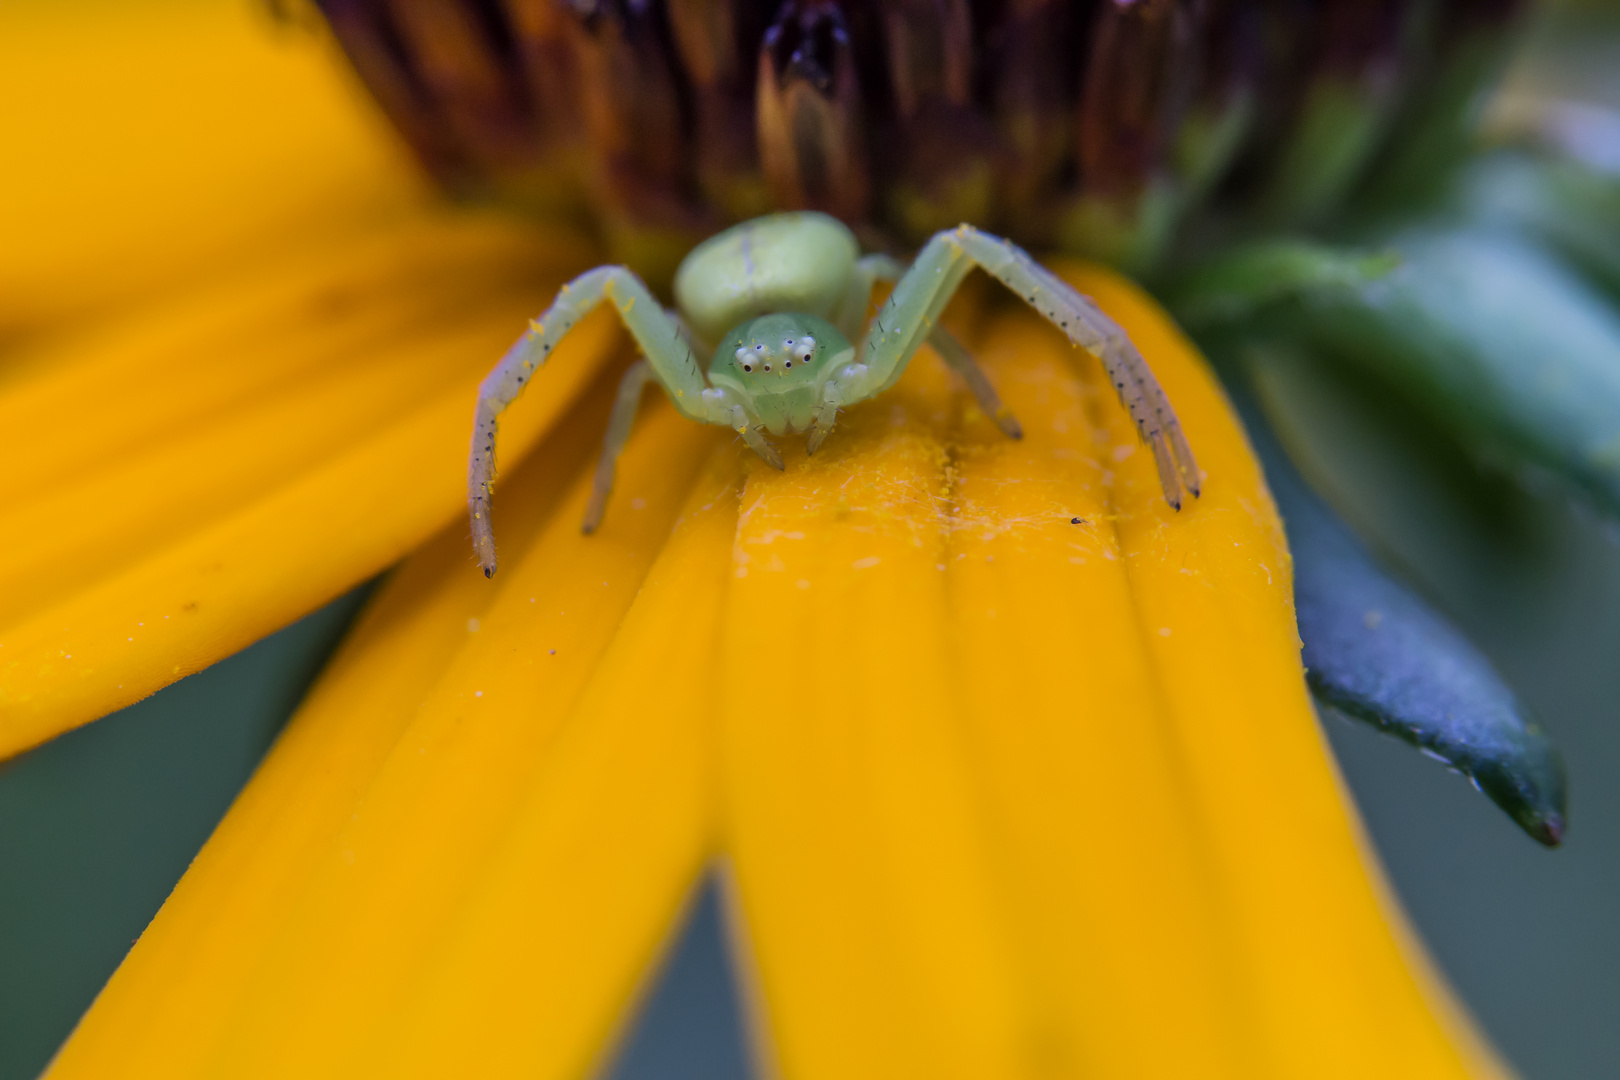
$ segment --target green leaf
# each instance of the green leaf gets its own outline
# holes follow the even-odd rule
[[[1462,187],[1465,207],[1478,221],[1499,224],[1510,223],[1547,244],[1612,296],[1620,296],[1620,179],[1594,172],[1574,161],[1546,160],[1522,153],[1500,153],[1481,160],[1470,169]]]
[[[1395,241],[1402,265],[1378,280],[1302,294],[1295,329],[1314,344],[1359,365],[1410,396],[1443,427],[1482,454],[1528,473],[1550,473],[1563,479],[1610,515],[1620,515],[1620,315],[1584,280],[1531,241],[1489,228],[1408,232]]]
[[[1367,166],[1389,124],[1398,97],[1377,78],[1321,76],[1305,91],[1303,107],[1276,163],[1269,183],[1255,205],[1258,215],[1276,228],[1319,222],[1341,204]]]
[[[1202,264],[1167,285],[1162,294],[1181,322],[1198,330],[1247,321],[1284,302],[1300,300],[1313,293],[1360,287],[1387,275],[1399,265],[1399,256],[1390,251],[1370,252],[1335,247],[1299,238],[1287,237],[1248,243]]]
[[[1535,840],[1550,847],[1559,845],[1567,822],[1567,786],[1561,755],[1485,657],[1452,624],[1409,589],[1382,571],[1354,536],[1295,471],[1241,385],[1231,387],[1284,520],[1293,556],[1296,610],[1307,683],[1320,704],[1408,742],[1467,776]]]

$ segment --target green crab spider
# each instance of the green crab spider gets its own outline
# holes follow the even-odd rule
[[[1010,242],[965,224],[934,234],[908,269],[886,255],[862,255],[852,231],[825,213],[799,212],[770,215],[736,225],[699,245],[680,264],[673,287],[679,310],[666,311],[637,276],[623,266],[600,266],[572,280],[480,384],[469,465],[469,502],[474,549],[487,577],[497,569],[490,510],[498,415],[516,399],[562,338],[606,297],[644,355],[625,372],[616,397],[583,526],[588,535],[599,525],[644,387],[649,380],[659,382],[678,411],[692,421],[730,427],[767,463],[781,470],[783,458],[765,436],[807,432],[807,452],[814,454],[833,429],[839,409],[875,396],[895,384],[924,340],[964,379],[982,409],[1012,439],[1022,431],[968,351],[936,321],[967,274],[976,265],[997,279],[1101,363],[1155,459],[1165,499],[1179,511],[1183,491],[1199,496],[1199,471],[1167,396],[1127,334],[1095,305]],[[862,328],[873,285],[879,281],[895,282],[892,293],[863,335]],[[693,349],[713,353],[706,370],[699,366]]]

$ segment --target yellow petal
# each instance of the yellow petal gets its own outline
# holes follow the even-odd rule
[[[1077,278],[1132,334],[1165,382],[1208,475],[1205,496],[1178,516],[1162,502],[1153,468],[1095,364],[1023,314],[1004,320],[977,348],[1030,435],[1022,445],[998,441],[985,417],[923,390],[937,379],[923,357],[893,395],[853,411],[836,444],[850,459],[749,478],[727,621],[727,654],[761,658],[734,671],[724,730],[730,845],[775,1041],[788,1077],[923,1075],[1266,1076],[1500,1076],[1500,1071],[1432,980],[1381,889],[1317,730],[1302,680],[1282,531],[1241,432],[1197,355],[1149,301],[1116,278],[1090,269]]]
[[[1116,446],[1092,426],[1096,413],[1118,408],[1079,377],[1092,362],[1064,351],[1044,326],[1022,316],[1000,320],[978,351],[1026,436],[1014,443],[974,409],[956,434],[956,481],[947,584],[954,612],[963,719],[986,786],[988,816],[1003,853],[1017,943],[1038,992],[1038,1037],[1057,1071],[1100,1076],[1259,1076],[1263,1048],[1237,992],[1243,977],[1241,959],[1230,945],[1197,810],[1186,795],[1186,769],[1171,731],[1130,581],[1123,569],[1110,481]],[[1190,428],[1201,461],[1213,449],[1203,431]],[[1133,436],[1118,452],[1144,456]],[[1152,1037],[1155,1023],[1175,1032],[1175,1038]],[[1161,373],[1168,360],[1150,353]]]
[[[513,294],[533,290],[525,305],[543,304],[545,284],[589,262],[591,249],[565,230],[536,230],[505,217],[440,211],[417,214],[359,239],[311,245],[284,257],[246,261],[206,286],[175,292],[129,316],[67,340],[55,339],[17,354],[31,374],[15,379],[0,392],[0,446],[8,460],[28,465],[0,473],[0,496],[6,503],[54,491],[99,466],[182,440],[213,425],[228,426],[239,411],[295,397],[311,384],[379,364],[378,383],[384,382],[400,352],[426,336],[489,324],[484,313],[469,319],[469,308],[512,302]]]
[[[0,397],[0,412],[12,414],[0,450],[7,460],[37,463],[15,471],[0,519],[0,626],[8,625],[191,534],[447,393],[462,393],[488,369],[501,348],[492,328],[519,326],[536,303],[532,275],[559,281],[569,270],[568,244],[551,251],[532,231],[512,229],[509,221],[427,221],[394,232],[356,252],[317,256],[268,281],[247,283],[228,296],[235,318],[191,321],[203,305],[186,301],[90,348],[79,347],[43,377]],[[131,384],[160,400],[129,402]],[[76,403],[64,425],[61,401]],[[127,420],[133,408],[143,417],[139,427]],[[55,466],[67,458],[66,476]]]
[[[627,1023],[630,991],[642,983],[715,844],[712,723],[718,623],[736,520],[737,451],[723,444],[687,504],[685,514],[599,664],[546,765],[529,787],[496,855],[457,916],[455,931],[430,964],[414,977],[408,1004],[371,1047],[357,1047],[357,1062],[376,1061],[387,1075],[440,1077],[464,1072],[492,1076],[575,1077],[601,1058],[611,1032]]]
[[[1224,933],[1247,968],[1254,1022],[1280,1076],[1495,1075],[1498,1068],[1451,1017],[1454,1007],[1425,983],[1426,963],[1405,956],[1402,915],[1390,907],[1312,713],[1302,679],[1292,607],[1291,565],[1274,508],[1235,418],[1190,344],[1136,287],[1101,270],[1071,267],[1070,278],[1122,323],[1159,373],[1211,480],[1190,513],[1174,514],[1154,495],[1155,474],[1146,454],[1132,453],[1119,463],[1113,497],[1124,570],[1136,602],[1143,648],[1155,670],[1206,856],[1220,873],[1213,890],[1228,914]],[[1096,409],[1114,446],[1131,446],[1132,436],[1118,409]]]
[[[1503,1076],[1431,977],[1367,858],[1303,692],[1280,527],[1241,432],[1196,354],[1142,296],[1109,275],[1076,269],[1077,279],[1126,325],[1165,380],[1207,472],[1204,498],[1176,515],[1163,506],[1151,464],[1095,366],[1024,312],[998,319],[975,347],[1030,433],[1019,445],[1002,441],[933,357],[921,356],[895,391],[854,410],[815,460],[793,452],[781,474],[750,460],[734,528],[726,489],[736,449],[659,405],[634,439],[606,530],[579,537],[583,479],[560,501],[538,456],[507,486],[546,505],[514,530],[538,535],[486,598],[452,528],[387,587],[350,645],[61,1056],[55,1075],[125,1075],[582,1074],[599,1052],[716,835],[729,858],[768,1040],[784,1077]],[[583,416],[544,451],[578,465]]]
[[[948,451],[939,436],[952,410],[950,387],[936,361],[918,359],[902,384],[876,402],[852,409],[816,459],[790,454],[785,474],[755,465],[745,491],[726,615],[723,746],[726,769],[728,844],[775,1042],[787,1077],[1010,1076],[1022,1052],[1020,1023],[1029,1006],[1009,956],[1001,895],[951,687],[951,613],[944,586]]]
[[[163,910],[58,1058],[51,1076],[354,1075],[381,1069],[391,1075],[512,1074],[517,1063],[548,1076],[576,1075],[598,1053],[675,916],[712,843],[705,680],[634,677],[665,666],[672,651],[697,672],[708,668],[721,589],[734,512],[735,453],[728,445],[695,491],[692,482],[716,440],[661,405],[628,448],[612,517],[594,538],[578,535],[588,476],[559,501],[553,465],[535,459],[508,484],[501,536],[509,551],[528,550],[490,584],[468,562],[462,529],[449,529],[389,584]],[[576,475],[588,440],[574,422],[547,446]],[[684,521],[648,573],[684,503]]]
[[[12,753],[127,704],[256,640],[393,563],[463,510],[465,455],[476,382],[579,261],[578,244],[502,219],[458,218],[415,225],[357,255],[317,253],[228,293],[220,302],[228,317],[187,322],[196,305],[180,302],[0,396],[0,411],[27,418],[6,459],[27,463],[11,516],[0,520],[0,579],[15,587],[0,606],[0,755]],[[503,421],[502,459],[517,460],[571,403],[624,338],[608,313],[578,326],[530,392]],[[173,389],[177,400],[159,407],[159,437],[118,419],[130,386]],[[79,469],[66,484],[51,485],[51,448],[64,441]],[[364,400],[397,369],[407,387],[376,390],[386,407],[344,401],[344,392]],[[62,427],[49,438],[30,428],[52,402]],[[360,312],[358,329],[336,313],[346,303]],[[278,390],[268,393],[266,368],[283,372]],[[219,363],[241,342],[242,364]]]
[[[63,1056],[64,1068],[77,1069],[78,1054],[103,1063],[125,1053],[138,1074],[145,1058],[168,1061],[179,1075],[202,1049],[202,1040],[178,1039],[161,1022],[170,1008],[204,1031],[216,1026],[261,952],[259,942],[276,927],[346,823],[365,784],[375,775],[454,656],[467,645],[471,618],[481,620],[500,591],[468,568],[466,537],[455,527],[441,533],[391,575],[364,611],[306,700],[183,879],[113,978]],[[573,477],[585,463],[590,434],[606,421],[601,394],[564,422],[503,488],[502,543],[521,551],[553,516]]]
[[[0,7],[0,130],[6,131],[6,167],[0,185],[0,342],[218,272],[250,251],[263,255],[373,225],[428,199],[425,185],[397,139],[319,34],[275,27],[261,10],[247,4],[63,5],[40,0],[21,0]]]
[[[505,581],[476,632],[443,672],[378,773],[367,781],[360,804],[276,928],[212,1044],[222,1063],[246,1061],[266,1075],[352,1074],[344,1057],[389,1020],[414,975],[430,958],[543,764],[545,752],[580,696],[682,505],[686,484],[708,449],[708,434],[664,410],[652,419],[626,465],[625,497],[646,500],[642,511],[620,517],[617,529],[583,538],[577,524],[583,512],[583,486],[574,492]]]

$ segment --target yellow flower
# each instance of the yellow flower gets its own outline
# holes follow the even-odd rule
[[[400,560],[314,691],[51,1068],[49,1076],[582,1076],[602,1059],[699,878],[716,865],[727,885],[769,1069],[791,1077],[1487,1077],[1504,1075],[1431,974],[1379,880],[1314,722],[1301,677],[1282,532],[1240,429],[1197,354],[1146,296],[1105,270],[1060,268],[1128,328],[1166,384],[1209,477],[1202,500],[1175,515],[1097,368],[1024,313],[963,311],[960,325],[1029,434],[1007,442],[930,356],[885,397],[852,411],[822,455],[774,473],[660,403],[645,410],[601,532],[580,536],[588,467],[626,342],[605,316],[581,326],[504,424],[497,524],[507,567],[492,583],[474,569],[459,511],[473,384],[518,328],[593,252],[569,233],[433,205],[326,54],[303,37],[276,41],[234,9],[179,6],[79,19],[25,6],[5,15],[0,95],[26,122],[0,225],[8,348],[0,375],[4,508],[0,521],[0,749],[13,754],[194,672]]]

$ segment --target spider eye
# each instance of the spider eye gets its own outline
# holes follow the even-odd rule
[[[769,363],[764,364],[764,369],[767,373],[772,369]]]
[[[792,368],[792,361],[787,361],[783,364],[785,368]]]
[[[751,364],[743,363],[743,370],[750,373],[753,369]]]

